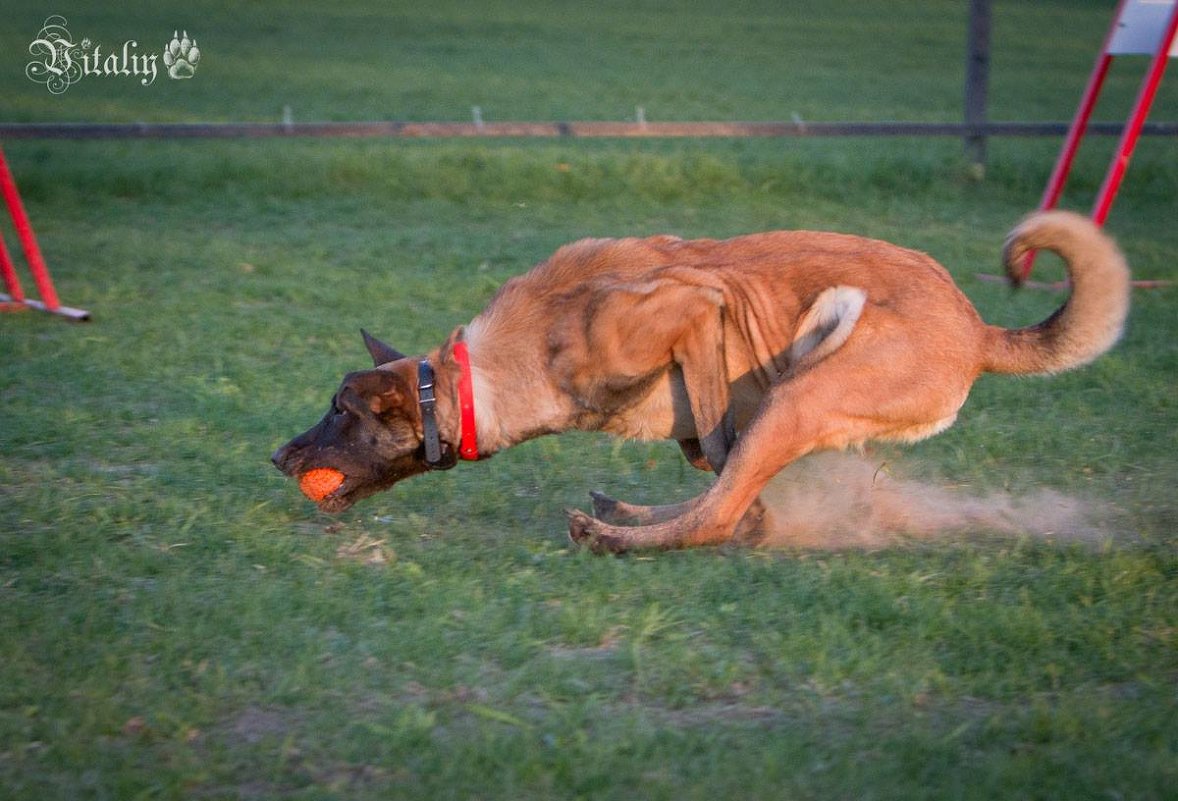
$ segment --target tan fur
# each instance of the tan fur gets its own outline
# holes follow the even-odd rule
[[[586,240],[566,246],[533,270],[506,283],[486,309],[462,331],[472,358],[479,450],[486,455],[540,435],[574,429],[599,430],[634,439],[675,438],[695,465],[718,471],[716,482],[695,500],[668,507],[635,507],[595,496],[596,517],[570,512],[570,535],[601,550],[714,544],[755,533],[764,513],[756,498],[768,480],[786,464],[812,451],[841,448],[873,439],[912,441],[950,426],[979,373],[1053,373],[1083,364],[1113,346],[1128,311],[1128,270],[1113,242],[1085,218],[1064,211],[1033,214],[1012,231],[1004,255],[1012,266],[1032,248],[1052,249],[1065,258],[1074,290],[1066,304],[1042,324],[1010,331],[985,324],[945,270],[926,254],[854,236],[807,232],[764,233],[722,241],[672,238]],[[439,418],[450,443],[459,436],[453,396],[457,372],[445,346],[431,356],[439,368]]]

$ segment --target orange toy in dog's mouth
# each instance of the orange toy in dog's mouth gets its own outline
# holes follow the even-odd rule
[[[320,502],[329,495],[337,490],[344,483],[345,475],[341,472],[332,468],[316,468],[303,473],[299,479],[299,486],[304,495],[316,503]]]

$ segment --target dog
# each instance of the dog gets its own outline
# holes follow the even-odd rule
[[[1010,232],[1002,254],[1009,278],[1017,285],[1024,259],[1034,250],[1054,250],[1066,264],[1072,292],[1061,307],[1039,324],[1011,330],[986,324],[943,267],[927,255],[881,241],[840,234],[799,231],[761,233],[720,241],[657,236],[641,239],[586,239],[565,246],[529,272],[506,281],[482,313],[425,356],[407,356],[362,331],[374,368],[346,374],[321,422],[276,451],[271,461],[293,478],[322,467],[337,470],[345,477],[338,489],[317,501],[322,511],[335,512],[411,476],[477,460],[535,437],[572,430],[601,431],[633,440],[675,439],[691,465],[717,475],[709,488],[693,500],[668,506],[636,506],[593,492],[593,515],[568,511],[569,537],[599,553],[754,542],[770,523],[759,493],[781,468],[813,451],[852,447],[872,440],[917,441],[949,428],[980,373],[1050,374],[1085,365],[1115,345],[1129,308],[1130,272],[1116,244],[1088,219],[1066,211],[1032,213]]]

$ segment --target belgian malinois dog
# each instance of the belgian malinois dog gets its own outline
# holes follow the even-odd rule
[[[1129,271],[1116,245],[1090,221],[1072,213],[1053,211],[1031,214],[1009,234],[1003,255],[1009,276],[1017,282],[1023,260],[1031,250],[1053,250],[1065,260],[1072,290],[1067,301],[1047,319],[1028,328],[1006,329],[986,324],[939,263],[923,253],[860,237],[816,232],[770,232],[717,241],[658,236],[644,239],[589,239],[567,245],[529,272],[506,282],[483,312],[426,355],[408,357],[364,333],[375,368],[346,375],[321,422],[274,453],[274,464],[297,478],[323,468],[340,478],[336,489],[315,499],[324,511],[336,512],[409,476],[478,459],[534,437],[576,429],[606,432],[631,439],[676,439],[692,465],[717,474],[710,488],[689,502],[666,506],[636,506],[593,494],[594,515],[569,511],[569,535],[597,551],[700,546],[755,539],[769,523],[758,493],[787,464],[813,451],[844,448],[872,440],[917,441],[950,427],[979,373],[1051,374],[1085,364],[1111,348],[1120,334],[1129,306]]]

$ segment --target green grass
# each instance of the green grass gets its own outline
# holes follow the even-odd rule
[[[47,8],[41,0],[9,0],[0,39],[0,72],[6,84],[4,119],[26,121],[278,120],[288,104],[296,120],[470,120],[471,106],[480,106],[486,120],[633,119],[640,105],[649,120],[789,120],[794,113],[807,120],[961,120],[967,9],[953,0],[830,2],[792,2],[786,11],[775,0],[743,0],[737,5],[715,2],[525,2],[502,0],[368,3],[350,0],[325,7],[297,0],[244,4],[213,0],[190,3],[126,0],[114,8],[91,3]],[[995,120],[1069,120],[1109,24],[1108,2],[1049,2],[995,2],[993,16],[991,115]],[[56,98],[23,77],[30,43],[50,13],[64,16],[75,39],[89,38],[108,53],[135,39],[140,53],[159,52],[177,27],[194,35],[203,53],[193,81],[171,81],[163,76],[146,88],[130,78],[87,78]],[[1139,58],[1115,62],[1096,118],[1123,120],[1145,67]],[[1158,110],[1175,109],[1178,87],[1164,81],[1156,102]]]
[[[408,351],[424,351],[475,314],[503,281],[575,237],[665,232],[708,237],[783,227],[837,228],[928,250],[947,265],[988,320],[1013,326],[1042,318],[1060,298],[988,284],[1005,230],[1037,202],[1058,142],[996,140],[985,183],[971,182],[957,141],[845,140],[765,142],[6,142],[6,149],[64,301],[94,312],[87,326],[27,313],[0,318],[0,798],[921,798],[1164,799],[1178,781],[1178,508],[1171,488],[1178,464],[1175,290],[1137,291],[1126,340],[1090,369],[1046,380],[982,379],[954,428],[929,442],[881,455],[907,472],[977,492],[1055,489],[1105,510],[1104,541],[1095,546],[982,532],[868,552],[704,551],[601,560],[565,547],[562,507],[586,504],[588,488],[651,503],[690,496],[706,483],[668,444],[623,444],[583,434],[537,440],[484,464],[415,479],[335,519],[319,516],[267,462],[271,449],[318,418],[342,372],[364,366],[361,325]],[[782,118],[795,108],[812,119],[957,118],[962,12],[956,4],[926,3],[929,28],[856,18],[857,4],[822,4],[790,18],[770,9],[708,14],[689,5],[669,16],[631,5],[577,19],[600,43],[601,70],[583,68],[590,49],[554,16],[516,2],[487,10],[485,21],[442,5],[394,14],[398,42],[387,46],[355,5],[337,6],[320,20],[300,6],[201,14],[206,61],[193,81],[144,99],[125,86],[82,83],[57,100],[4,65],[6,119],[240,119],[290,102],[308,118],[461,118],[476,101],[497,118],[620,118],[644,102],[651,118]],[[995,117],[1066,118],[1077,95],[1108,10],[1103,4],[997,4]],[[1109,223],[1139,277],[1178,280],[1178,145],[1153,139],[1142,142]],[[159,10],[60,11],[104,41],[185,23],[182,8]],[[1086,145],[1066,201],[1089,206],[1112,148],[1108,141]],[[275,81],[272,63],[239,45],[249,39],[305,53],[304,68]],[[657,54],[647,78],[622,77],[655,50],[651,37],[679,41],[674,70]],[[862,60],[900,53],[917,86]],[[7,26],[0,61],[22,60],[28,33]],[[1055,36],[1012,67],[1029,26]],[[768,73],[789,78],[782,95],[766,98],[754,84]],[[420,81],[375,78],[382,66],[420,72]],[[508,110],[474,95],[493,85]],[[45,9],[18,5],[39,26]]]

